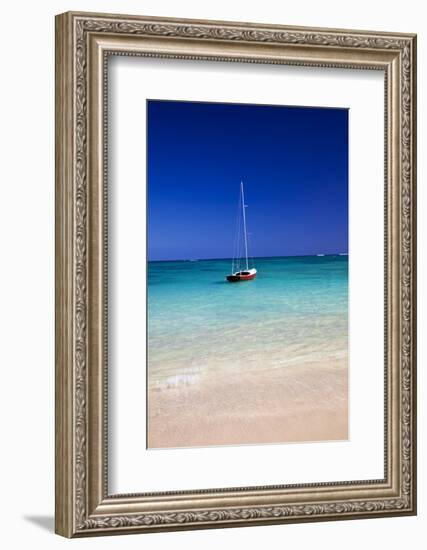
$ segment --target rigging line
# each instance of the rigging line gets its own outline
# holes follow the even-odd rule
[[[236,248],[237,230],[237,219],[235,219],[235,228],[233,245],[232,252],[232,273],[234,269],[234,263]]]
[[[243,204],[242,197],[240,197],[239,208],[238,216],[239,224],[239,239],[238,260],[238,271],[242,271],[242,259],[244,254],[244,250],[243,248],[244,244],[243,239],[243,228],[242,223],[243,225],[242,214],[242,206]]]
[[[239,221],[238,217],[236,217],[235,224],[235,246],[233,262],[232,272],[234,272],[236,268],[236,263],[238,255],[239,237]],[[237,209],[239,206],[238,204]]]
[[[235,267],[235,271],[239,271],[240,270],[241,258],[241,226],[240,203],[240,199],[239,202],[237,216],[237,245],[236,252]]]
[[[247,237],[246,216],[245,208],[248,206],[245,203],[244,190],[243,183],[241,180],[241,185],[242,207],[243,223],[244,241],[245,249],[246,267],[246,271],[248,268],[248,254]]]
[[[240,218],[239,214],[240,208],[240,203],[241,199],[239,194],[239,197],[237,207],[237,213],[235,221],[235,227],[234,242],[232,262],[232,273],[236,272],[235,271],[235,268],[239,254],[240,238]]]
[[[249,251],[253,252],[252,251],[252,243],[251,241],[252,233],[248,233],[248,245]],[[249,254],[251,255],[249,256],[252,262],[252,267],[254,267],[254,258],[253,254]]]

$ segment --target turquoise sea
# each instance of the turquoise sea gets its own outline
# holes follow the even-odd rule
[[[289,365],[347,361],[348,333],[348,257],[344,255],[256,258],[254,263],[259,275],[252,281],[229,283],[224,279],[231,269],[231,260],[167,261],[148,263],[148,373],[149,387],[159,389],[196,383],[208,375],[247,372],[253,370],[285,368]]]

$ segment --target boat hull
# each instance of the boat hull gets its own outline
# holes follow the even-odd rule
[[[232,274],[227,276],[226,278],[228,282],[240,282],[244,281],[253,280],[256,276],[256,272],[252,273],[244,274]]]

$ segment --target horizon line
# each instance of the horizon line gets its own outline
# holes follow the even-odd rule
[[[315,257],[338,256],[348,256],[348,252],[339,252],[335,253],[327,253],[305,254],[282,255],[266,256],[252,256],[248,259],[259,259],[282,258],[305,257]],[[212,258],[177,258],[173,259],[147,260],[148,263],[161,262],[171,262],[180,261],[191,262],[204,261],[227,260],[233,260],[233,257],[214,257]]]

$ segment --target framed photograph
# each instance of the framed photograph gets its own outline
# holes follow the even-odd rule
[[[69,12],[56,17],[56,533],[68,537],[406,515],[416,514],[416,229],[415,205],[416,36],[409,34],[325,29]]]

